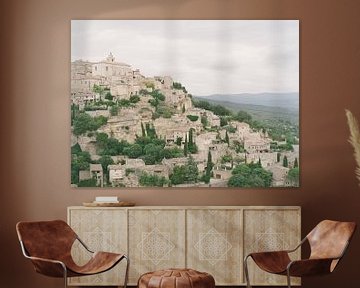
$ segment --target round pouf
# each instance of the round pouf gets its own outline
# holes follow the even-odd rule
[[[189,269],[165,269],[167,270],[162,270],[151,272],[146,273],[141,276],[138,281],[138,288],[215,288],[215,281],[212,275],[204,272],[200,272],[195,270]]]

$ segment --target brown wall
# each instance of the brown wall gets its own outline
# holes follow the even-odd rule
[[[360,2],[345,0],[291,0],[283,1],[271,0],[231,1],[195,0],[159,1],[109,0],[105,1],[81,0],[33,0],[23,1],[7,0],[0,3],[1,55],[1,95],[0,102],[1,156],[0,185],[1,197],[0,248],[1,254],[0,287],[62,287],[62,281],[42,277],[33,273],[31,265],[22,258],[15,233],[15,223],[20,220],[66,218],[66,206],[78,205],[100,194],[117,195],[122,199],[134,201],[141,205],[302,205],[303,234],[310,230],[314,224],[323,219],[355,220],[360,224],[360,189],[354,175],[355,163],[347,139],[349,134],[345,119],[344,108],[350,108],[360,119]],[[301,189],[130,189],[101,191],[90,189],[70,189],[69,81],[70,59],[70,19],[161,19],[300,19],[301,79]],[[358,264],[356,260],[360,257],[360,237],[356,234],[349,251],[336,273],[328,277],[303,280],[303,287],[345,287],[358,287]]]

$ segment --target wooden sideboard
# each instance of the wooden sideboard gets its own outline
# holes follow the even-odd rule
[[[68,207],[68,223],[92,250],[98,250],[125,253],[129,255],[130,259],[129,285],[136,285],[140,275],[146,272],[167,268],[182,268],[186,267],[210,273],[214,276],[217,285],[246,285],[243,270],[243,257],[251,252],[294,248],[301,241],[301,208],[297,206],[154,206],[90,208],[82,207]],[[92,276],[70,278],[69,285],[122,285],[126,263],[121,263],[117,267],[105,273]],[[286,285],[286,277],[265,273],[255,266],[253,262],[249,261],[250,280],[253,285]],[[89,255],[79,244],[75,243],[72,250],[73,257],[79,263],[87,262]],[[294,285],[300,285],[300,280],[296,277],[292,281]],[[300,249],[293,256],[300,259]]]

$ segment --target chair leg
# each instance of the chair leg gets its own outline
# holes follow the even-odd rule
[[[126,259],[126,270],[125,275],[124,284],[123,288],[127,288],[127,284],[128,280],[129,268],[130,260],[125,254],[124,258]]]
[[[291,288],[291,280],[290,276],[289,269],[287,269],[287,280],[288,288]]]
[[[247,255],[244,259],[244,270],[245,276],[247,287],[247,288],[251,288],[249,277],[248,269],[247,260],[250,255]]]
[[[64,274],[63,272],[64,278],[64,288],[67,288],[68,287],[67,282],[67,270],[65,265],[62,265],[64,270]]]

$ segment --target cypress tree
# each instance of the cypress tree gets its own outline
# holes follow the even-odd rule
[[[189,142],[188,140],[189,146],[191,146],[193,145],[193,130],[194,129],[190,128],[189,133]]]
[[[225,140],[229,147],[229,138],[228,133],[226,130],[225,139]]]
[[[144,138],[146,135],[145,129],[143,124],[141,121],[141,125],[142,135]]]
[[[188,143],[187,134],[185,137],[184,151],[184,155],[187,156],[188,154]]]
[[[288,161],[287,156],[284,156],[283,161],[283,167],[288,167]]]
[[[296,168],[300,165],[298,165],[298,160],[296,156],[294,163],[294,168]]]

